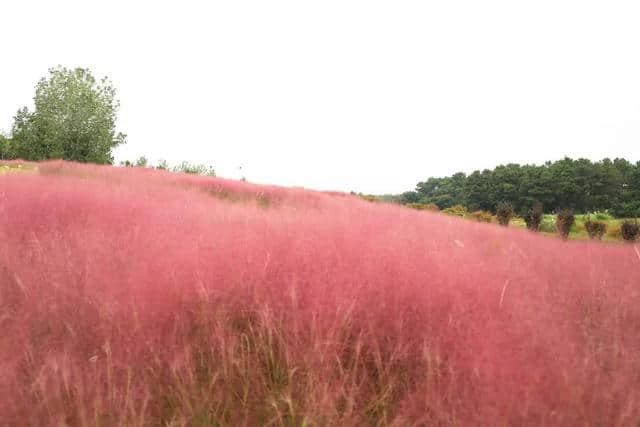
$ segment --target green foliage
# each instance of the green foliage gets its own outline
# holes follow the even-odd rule
[[[585,228],[588,234],[591,239],[596,239],[601,240],[606,231],[606,223],[600,221],[596,221],[592,220],[588,216],[584,223]]]
[[[528,229],[532,231],[538,231],[538,230],[543,219],[543,205],[540,203],[536,203],[532,208],[528,210],[524,216],[524,220]]]
[[[637,238],[640,232],[640,226],[638,223],[637,219],[633,221],[629,220],[623,221],[620,227],[622,237],[625,241],[630,242],[634,242]]]
[[[468,212],[468,210],[465,206],[461,205],[455,205],[450,207],[448,207],[441,211],[444,213],[450,215],[463,217],[467,216]]]
[[[194,164],[184,161],[181,164],[172,168],[172,172],[178,172],[182,173],[203,175],[212,176],[216,176],[214,168],[211,166],[207,166],[203,164]]]
[[[160,159],[158,162],[158,163],[155,168],[159,170],[168,170],[169,168],[168,162],[164,159]]]
[[[617,158],[612,161],[608,158],[595,162],[585,159],[574,160],[568,157],[555,162],[547,162],[541,166],[512,164],[498,166],[493,170],[476,171],[467,176],[463,173],[457,173],[449,177],[437,178],[432,177],[416,185],[415,191],[403,193],[403,203],[436,203],[441,209],[460,204],[466,206],[471,210],[493,210],[497,203],[503,200],[509,200],[512,204],[515,212],[526,212],[535,202],[540,202],[545,206],[566,206],[580,212],[601,211],[612,209],[612,213],[618,217],[633,217],[640,216],[640,162],[633,164],[624,159]]]
[[[0,134],[0,159],[9,159],[14,157],[11,154],[11,150],[10,146],[11,140],[1,133]]]
[[[619,204],[612,209],[612,211],[616,217],[621,218],[629,218],[640,217],[640,200],[631,200],[633,201],[624,202]]]
[[[501,202],[496,205],[496,214],[499,224],[503,226],[508,226],[511,219],[514,215],[514,209],[512,204],[508,202]]]
[[[467,216],[472,219],[479,222],[491,223],[493,219],[493,215],[489,212],[487,211],[479,210],[471,213]]]
[[[402,193],[400,196],[400,202],[403,204],[418,203],[420,199],[420,195],[418,192],[414,191],[409,191]]]
[[[79,68],[73,69],[58,67],[49,70],[49,75],[38,82],[34,99],[35,109],[32,113],[25,107],[19,110],[14,118],[12,133],[13,157],[23,158],[27,160],[38,160],[60,158],[74,161],[107,164],[113,164],[112,149],[125,142],[126,136],[115,131],[116,116],[119,104],[115,97],[116,92],[111,82],[106,78],[97,81],[88,69]]]
[[[141,167],[146,168],[148,165],[148,160],[145,156],[141,156],[136,160],[135,165],[137,167]]]
[[[438,205],[432,204],[414,203],[410,203],[406,205],[406,206],[413,209],[420,210],[435,211],[435,212],[439,211]]]
[[[556,225],[558,233],[563,239],[567,239],[573,225],[575,221],[575,217],[574,213],[572,209],[563,209],[557,213]]]
[[[197,174],[197,175],[216,176],[215,169],[211,166],[207,166],[203,164],[193,164],[186,161],[181,162],[179,165],[170,167],[167,161],[163,159],[161,159],[155,169],[161,170],[165,170],[178,173]],[[120,166],[127,167],[149,167],[148,159],[144,156],[140,156],[136,161],[125,160],[120,162]]]

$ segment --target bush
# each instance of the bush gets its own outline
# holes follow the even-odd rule
[[[450,207],[443,210],[442,212],[447,214],[450,215],[464,217],[468,214],[468,210],[465,206],[461,205],[455,205]]]
[[[536,203],[532,208],[528,210],[524,217],[524,220],[526,224],[527,229],[534,231],[538,231],[543,218],[543,207],[541,203]]]
[[[575,217],[574,213],[572,209],[564,209],[557,213],[556,226],[558,232],[563,239],[567,239],[569,235],[571,228],[575,221]]]
[[[509,222],[514,215],[514,210],[512,204],[508,202],[500,202],[496,207],[496,214],[499,224],[503,226],[508,226]]]
[[[588,234],[591,239],[596,239],[601,240],[603,235],[605,234],[607,228],[605,223],[601,221],[592,221],[589,216],[584,223],[585,228]]]
[[[638,223],[637,219],[633,221],[629,220],[624,220],[620,227],[622,236],[623,239],[628,242],[634,242],[637,238],[640,231],[640,227]]]
[[[493,215],[489,212],[487,211],[479,210],[473,212],[469,214],[469,218],[479,222],[491,223],[493,219]]]
[[[439,211],[439,210],[438,206],[432,203],[428,204],[420,203],[407,203],[406,206],[413,209],[420,210],[435,211],[435,212]]]

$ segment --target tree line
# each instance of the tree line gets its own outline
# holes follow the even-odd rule
[[[528,165],[510,164],[498,166],[492,170],[475,171],[468,175],[460,172],[447,177],[432,177],[417,184],[415,190],[402,193],[399,198],[401,203],[436,204],[441,210],[457,205],[463,205],[471,211],[480,210],[496,212],[496,206],[502,202],[509,202],[517,213],[524,214],[534,205],[541,202],[545,212],[552,212],[567,208],[580,212],[588,212],[608,210],[614,215],[620,217],[640,217],[640,161],[634,164],[622,158],[611,159],[607,158],[595,162],[581,158],[576,160],[567,157],[554,162],[549,161],[541,165]]]

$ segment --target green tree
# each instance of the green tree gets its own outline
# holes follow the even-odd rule
[[[115,131],[116,117],[119,105],[113,85],[106,77],[97,81],[88,69],[81,68],[71,69],[60,67],[49,69],[49,75],[38,82],[34,98],[35,108],[31,113],[26,107],[19,110],[14,118],[12,132],[13,156],[31,160],[37,160],[59,158],[76,161],[109,164],[113,163],[112,149],[121,144],[125,143],[126,135]]]
[[[400,195],[400,199],[401,203],[405,204],[414,203],[418,203],[420,199],[421,195],[421,194],[415,191],[406,191]]]
[[[492,172],[486,169],[481,172],[477,170],[468,176],[465,185],[465,191],[467,195],[469,209],[472,211],[482,210],[487,211],[491,211],[496,204],[491,179]]]
[[[0,159],[8,159],[12,158],[10,151],[10,140],[4,134],[0,133]]]

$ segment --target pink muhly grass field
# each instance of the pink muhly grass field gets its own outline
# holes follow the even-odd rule
[[[3,425],[297,426],[560,425],[638,425],[640,418],[640,257],[632,245],[568,242],[514,230],[396,206],[368,203],[352,197],[138,169],[124,169],[55,162],[39,164],[37,174],[0,175],[0,419]]]

